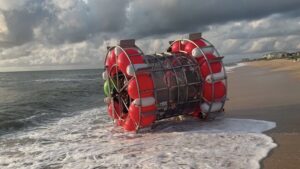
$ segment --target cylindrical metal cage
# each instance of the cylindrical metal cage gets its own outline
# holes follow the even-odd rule
[[[169,49],[165,53],[149,55],[144,55],[142,51],[135,45],[134,40],[129,40],[121,41],[119,46],[110,47],[105,58],[105,70],[103,77],[106,81],[104,87],[107,97],[105,101],[108,105],[108,112],[115,122],[126,130],[133,131],[149,126],[158,120],[180,115],[192,115],[202,118],[211,117],[223,113],[223,109],[226,99],[227,93],[227,80],[224,66],[222,62],[222,58],[214,47],[206,40],[201,37],[197,36],[193,38],[174,41],[171,44]]]
[[[201,76],[198,69],[199,65],[192,59],[182,54],[162,54],[158,55],[144,55],[144,61],[150,66],[147,70],[151,75],[154,85],[153,89],[157,107],[158,114],[157,115],[157,120],[180,115],[191,112],[190,108],[197,104],[201,103]]]

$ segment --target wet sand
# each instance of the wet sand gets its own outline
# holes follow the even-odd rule
[[[299,168],[300,164],[300,77],[296,75],[300,74],[300,62],[293,63],[295,62],[284,60],[274,60],[272,61],[265,61],[251,62],[246,66],[235,69],[234,72],[229,74],[229,85],[228,94],[229,100],[226,104],[226,108],[227,116],[232,117],[248,118],[262,120],[273,121],[277,123],[277,127],[266,133],[271,136],[278,145],[278,147],[272,150],[267,158],[262,161],[262,168],[271,169],[292,169]],[[284,69],[280,67],[284,65]]]

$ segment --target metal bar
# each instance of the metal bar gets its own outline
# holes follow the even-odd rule
[[[175,69],[184,67],[197,66],[199,65],[197,64],[190,64],[192,65],[187,65],[177,66],[172,68],[156,69],[154,70],[148,70],[151,71],[155,72],[159,71],[172,70],[173,70],[173,68]]]
[[[187,85],[188,85],[188,83],[186,75],[184,68],[183,66],[181,69],[184,75],[185,83]],[[188,101],[188,91],[189,93],[188,88],[187,86],[186,90],[186,96],[185,101]],[[178,58],[179,63],[182,65],[184,65],[182,63]]]
[[[210,64],[206,55],[203,51],[197,44],[192,41],[191,41],[195,46],[199,48],[207,64],[209,71],[212,76],[213,79],[213,72]],[[212,82],[212,101],[214,101],[215,97],[214,99],[215,91],[214,86],[214,82]],[[211,112],[212,106],[212,104],[209,104],[209,108],[208,112]],[[204,38],[200,38],[201,40]]]
[[[184,85],[179,84],[178,80],[178,76],[177,78],[178,74],[176,70],[175,72],[177,83],[177,102],[180,102],[180,87],[184,87]],[[180,63],[181,66],[181,63],[178,58],[179,57],[175,57],[175,60],[179,63]],[[174,67],[173,69],[175,69]],[[178,69],[177,67],[176,69]]]
[[[128,112],[129,108],[126,104],[126,103],[122,98],[123,105],[124,104],[126,109],[127,109]]]
[[[165,71],[166,69],[162,63],[160,58],[159,60],[159,58],[155,56],[155,59],[158,61],[157,64],[158,62],[161,68],[161,72],[162,70],[165,74],[166,72]],[[169,108],[169,101],[170,97],[169,93],[170,91],[166,83],[167,89],[165,90],[168,90],[168,95],[167,108]]]
[[[134,66],[133,67],[134,73],[133,79],[137,80],[136,81],[137,86],[138,90],[138,96],[140,100],[141,103],[141,97],[139,89],[140,89],[138,80],[137,79],[136,72]],[[134,121],[136,125],[136,130],[137,132],[140,126],[141,116],[141,106],[137,106],[139,107],[139,120],[138,122]],[[125,55],[127,58],[131,66],[132,65],[133,65],[132,62],[126,51],[120,46],[115,46],[118,47],[125,53]]]
[[[228,83],[227,79],[228,78],[224,79],[225,85],[224,83],[225,87],[225,93],[224,97],[227,98],[228,88]],[[228,77],[227,76],[227,75],[225,67],[223,62],[220,62],[222,67],[223,73],[224,71],[224,76]],[[213,47],[215,53],[219,56],[220,56],[219,52],[216,50],[217,49]],[[213,46],[208,40],[204,39],[203,39],[206,43],[212,46]],[[223,109],[225,104],[225,99],[222,103],[221,109]]]

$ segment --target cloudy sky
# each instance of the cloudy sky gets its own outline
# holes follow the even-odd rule
[[[295,51],[300,50],[300,0],[295,0],[177,0],[0,0],[0,71],[76,68],[101,68],[107,45],[115,45],[119,39],[133,38],[138,39],[137,43],[145,53],[164,50],[168,45],[169,40],[177,39],[190,32],[203,32],[203,36],[212,42],[217,48],[221,54],[228,58],[239,58],[247,56],[253,56],[272,51]]]

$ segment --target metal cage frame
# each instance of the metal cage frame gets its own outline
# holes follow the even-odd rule
[[[217,101],[222,102],[221,110],[225,109],[224,108],[225,102],[227,98],[227,93],[228,87],[226,70],[222,61],[223,57],[219,53],[215,47],[207,40],[201,37],[196,38],[203,41],[208,45],[204,47],[198,46],[193,40],[192,38],[186,39],[179,39],[174,41],[169,45],[168,51],[174,43],[179,42],[179,54],[177,54],[166,52],[165,53],[152,55],[157,61],[161,68],[165,68],[158,57],[165,56],[171,56],[175,58],[181,64],[178,68],[182,67],[182,73],[184,73],[185,81],[185,85],[180,85],[178,81],[178,77],[176,71],[177,67],[170,66],[171,68],[159,70],[154,68],[154,66],[147,70],[153,79],[153,73],[157,71],[164,71],[168,70],[172,71],[175,75],[176,82],[176,86],[171,87],[177,87],[177,104],[182,104],[179,101],[179,87],[186,86],[187,93],[189,89],[188,85],[195,85],[188,83],[186,73],[183,69],[184,66],[188,67],[192,67],[198,70],[194,72],[196,72],[199,85],[202,87],[206,79],[202,78],[200,67],[202,64],[207,63],[210,74],[214,80],[214,74],[210,63],[217,61],[221,64],[221,69],[224,74],[224,78],[218,81],[223,81],[225,86],[225,93],[221,100],[216,100],[215,95],[215,85],[216,81],[212,80],[211,85],[212,83],[212,101],[205,100],[203,96],[203,92],[204,91],[200,90],[200,99],[193,100],[193,102],[198,102],[200,103],[205,102],[209,104],[209,111],[202,115],[210,115],[213,103]],[[124,105],[128,112],[129,109],[120,94],[124,89],[128,87],[129,81],[135,80],[138,90],[140,86],[137,76],[138,71],[135,67],[130,58],[132,55],[127,54],[126,50],[131,48],[135,49],[139,52],[139,56],[143,56],[145,64],[149,64],[145,56],[149,56],[143,53],[141,49],[134,44],[134,40],[131,40],[131,45],[124,45],[124,41],[120,41],[119,45],[107,48],[106,56],[104,61],[105,65],[105,71],[107,71],[108,79],[106,79],[110,81],[108,84],[110,90],[115,89],[117,93],[119,93],[118,97],[119,107],[120,111],[123,108],[122,105]],[[124,74],[124,84],[119,89],[120,83],[119,78],[120,72],[117,70],[120,70],[117,62],[118,58],[118,55],[115,55],[115,59],[116,63],[112,65],[110,69],[106,64],[109,53],[114,51],[117,47],[122,53],[123,52],[128,60],[133,69],[133,75],[129,80]],[[199,64],[195,58],[189,57],[193,63],[187,65],[183,65],[177,57],[187,57],[187,53],[181,49],[182,42],[187,42],[191,43],[197,47],[194,48],[199,48],[203,57],[204,57],[205,62]],[[210,61],[207,56],[203,50],[203,48],[212,48],[214,53],[216,53],[216,59]],[[134,121],[136,128],[137,133],[141,127],[142,108],[138,105],[139,115],[139,121]],[[170,86],[165,89],[157,88],[157,83],[153,80],[154,88],[154,97],[157,98],[157,91],[161,90],[168,90],[168,99],[170,99]],[[114,114],[118,116],[118,120],[124,121],[125,119],[121,118],[124,116],[123,110],[119,116],[115,109],[114,101],[112,101],[112,110]],[[116,68],[116,72],[115,76],[117,77],[116,81],[116,85],[111,75],[111,71],[114,71]],[[140,89],[137,91],[140,103],[138,104],[142,105],[141,93]],[[188,93],[183,104],[186,104],[192,102],[188,100]],[[129,96],[129,107],[133,100]],[[109,91],[109,97],[112,98],[112,93],[113,92]],[[158,110],[155,112],[157,117],[159,117]],[[169,100],[166,105],[169,109]],[[157,100],[156,98],[155,104],[157,107]],[[111,86],[111,81],[112,83],[113,86]],[[163,118],[158,118],[159,120]]]
[[[203,50],[201,49],[206,48],[211,48],[215,51],[212,53],[216,53],[217,55],[217,60],[220,62],[222,71],[224,74],[224,79],[221,80],[225,82],[224,84],[225,86],[225,93],[222,99],[221,100],[222,103],[221,110],[224,109],[225,102],[227,99],[228,88],[227,75],[225,67],[223,62],[221,60],[225,57],[222,57],[212,43],[211,43],[207,40],[201,37],[200,38],[197,38],[197,40],[201,40],[205,42],[209,46],[201,47],[196,44],[196,43],[192,41],[193,40],[192,38],[188,39],[181,38],[176,40],[171,43],[168,49],[170,49],[170,48],[174,43],[179,42],[179,52],[184,53],[187,51],[181,50],[181,42],[186,41],[191,43],[197,47],[195,48],[199,48],[203,57],[204,57],[206,63],[207,63],[210,75],[212,76],[212,79],[214,79],[214,74],[211,67],[210,63],[212,63],[207,57],[207,56]],[[202,95],[202,97],[209,105],[208,115],[210,113],[211,113],[212,106],[213,104],[216,100],[214,96],[215,91],[215,87],[214,85],[216,81],[213,80],[212,83],[212,101],[205,100],[205,99]],[[202,65],[204,63],[203,61]],[[202,80],[205,81],[205,79]],[[190,36],[191,38],[191,33]],[[200,35],[201,36],[201,32]],[[201,66],[200,64],[199,66]],[[199,71],[201,71],[200,69]]]

